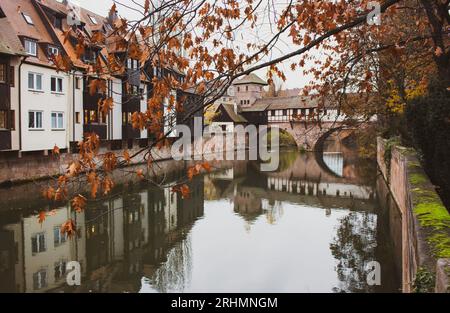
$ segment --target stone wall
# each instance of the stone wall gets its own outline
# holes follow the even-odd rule
[[[60,175],[66,172],[69,164],[78,158],[78,154],[64,153],[57,157],[50,154],[44,155],[44,152],[37,152],[32,154],[25,154],[20,157],[16,154],[0,154],[0,187],[8,186],[31,181],[36,181]],[[201,146],[198,141],[188,147],[188,155],[201,159],[204,157],[208,159],[214,158],[214,156],[223,155],[224,160],[227,157],[226,152],[231,150],[238,151],[245,150],[248,145],[248,138],[240,146],[234,145],[232,137],[227,137],[224,135],[215,135],[204,139]],[[171,147],[160,149],[152,149],[152,155],[155,161],[172,160]],[[145,157],[147,149],[132,159],[132,165],[134,165],[146,163]],[[129,154],[133,155],[139,152],[142,148],[136,147],[128,150]],[[107,145],[100,148],[99,154],[111,151]],[[123,156],[124,150],[112,151],[118,156]]]
[[[450,258],[450,214],[443,205],[434,187],[425,173],[414,150],[405,148],[378,137],[378,152],[377,159],[380,170],[390,189],[392,196],[401,212],[402,222],[402,244],[403,292],[424,291],[430,291],[433,287],[436,292],[448,292],[448,284],[446,288],[442,282],[448,282],[448,278],[441,275],[449,275],[449,270],[435,270],[450,263],[444,259]],[[430,283],[430,278],[434,278],[436,282],[435,286],[425,286]]]

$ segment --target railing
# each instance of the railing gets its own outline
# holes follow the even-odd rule
[[[107,126],[103,124],[87,124],[83,126],[83,129],[84,133],[95,133],[99,136],[101,140],[106,140],[107,138]]]
[[[7,84],[0,83],[0,109],[4,109],[5,110],[10,109],[10,86]]]
[[[0,150],[10,150],[11,148],[11,132],[8,130],[0,130]]]
[[[133,125],[125,125],[123,126],[122,127],[122,134],[124,139],[138,139],[141,137],[141,133],[139,129],[135,129],[131,126]]]
[[[88,92],[83,92],[83,108],[86,110],[98,110],[98,104],[99,100],[104,98],[104,96],[100,94],[96,93],[93,95],[92,95]]]

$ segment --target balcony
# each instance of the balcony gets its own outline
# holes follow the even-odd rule
[[[11,131],[7,130],[0,130],[0,150],[10,150],[11,148]]]
[[[83,92],[83,108],[86,110],[98,110],[98,103],[100,99],[104,99],[104,95],[97,93],[96,93],[93,95],[92,95],[88,92],[84,91],[86,92]]]
[[[125,125],[123,126],[122,127],[122,133],[123,139],[139,139],[141,136],[141,132],[139,129],[135,129],[131,126],[133,125]]]
[[[97,134],[100,138],[102,140],[106,140],[107,138],[107,125],[103,124],[85,124],[83,128],[84,133],[93,133]]]
[[[0,101],[0,109],[7,110],[10,108],[10,86],[7,84],[0,83],[0,96],[1,94]]]
[[[123,96],[122,99],[122,108],[124,112],[139,112],[140,110],[140,98],[137,96]]]

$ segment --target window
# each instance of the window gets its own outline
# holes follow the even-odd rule
[[[42,85],[42,74],[32,73],[30,72],[28,75],[28,89],[34,91],[41,91],[43,90]]]
[[[80,79],[81,78],[77,77],[75,79],[75,85],[76,89],[80,89]]]
[[[63,261],[56,262],[54,265],[55,281],[57,281],[65,276],[66,272],[66,261],[62,260]]]
[[[81,119],[80,112],[76,112],[75,115],[76,113],[75,118],[76,124],[80,124],[81,123]]]
[[[247,87],[246,85],[246,91],[250,90],[249,89],[248,85]]]
[[[33,286],[34,290],[38,290],[47,287],[47,273],[45,269],[43,269],[33,274]]]
[[[32,253],[34,254],[47,251],[46,250],[46,244],[45,237],[45,233],[40,233],[35,235],[31,238],[32,242]]]
[[[67,239],[67,233],[62,234],[61,231],[61,227],[59,226],[55,226],[54,229],[54,246],[56,247],[60,246],[60,245],[65,243]]]
[[[24,41],[25,51],[26,51],[28,55],[35,56],[37,56],[37,44],[36,42],[31,40],[25,39]]]
[[[0,110],[0,129],[6,129],[8,128],[7,119],[8,111],[4,110]]]
[[[55,93],[62,93],[63,91],[63,79],[58,77],[51,77],[51,91]]]
[[[51,121],[52,129],[55,130],[59,130],[64,129],[64,113],[60,112],[52,112],[51,115]]]
[[[42,111],[30,111],[29,114],[29,129],[42,129]]]
[[[0,83],[6,83],[7,81],[7,65],[3,63],[0,63]]]
[[[62,19],[58,17],[55,17],[54,22],[54,24],[55,28],[62,29]]]
[[[98,23],[95,17],[94,17],[90,15],[88,15],[89,18],[92,24],[97,25]]]
[[[59,54],[59,49],[56,47],[52,46],[48,46],[48,55],[51,56],[53,55],[56,56]]]
[[[128,58],[127,61],[127,68],[130,69],[139,69],[139,61],[137,60],[133,60],[135,59]]]
[[[84,123],[87,124],[100,124],[98,123],[106,124],[106,116],[102,114],[102,113],[95,110],[84,110]]]
[[[30,15],[26,14],[27,13],[22,13],[23,17],[27,23],[27,24],[32,25],[34,25],[33,21]]]

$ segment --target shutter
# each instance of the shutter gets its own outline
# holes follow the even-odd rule
[[[9,78],[10,86],[13,87],[15,86],[15,68],[14,66],[10,66],[9,69]]]

